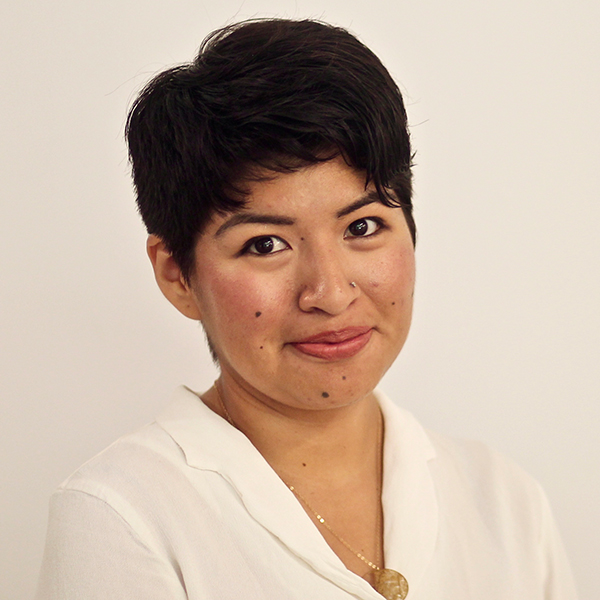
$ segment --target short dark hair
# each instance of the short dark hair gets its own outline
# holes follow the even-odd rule
[[[193,271],[195,242],[214,213],[240,209],[244,203],[244,184],[263,169],[285,173],[341,155],[349,165],[366,173],[365,187],[372,182],[384,204],[403,209],[414,243],[415,226],[412,214],[412,157],[405,107],[398,87],[376,55],[345,29],[314,20],[261,19],[238,23],[213,32],[204,40],[195,61],[163,71],[150,81],[136,99],[128,115],[126,131],[138,207],[148,231],[163,239],[188,281]]]

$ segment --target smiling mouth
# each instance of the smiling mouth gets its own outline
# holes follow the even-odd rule
[[[368,343],[374,330],[370,327],[351,327],[342,330],[325,332],[315,335],[298,342],[290,343],[294,348],[304,354],[327,360],[339,360],[352,357],[362,350]]]

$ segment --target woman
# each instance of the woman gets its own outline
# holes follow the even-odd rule
[[[411,198],[411,151],[401,93],[379,60],[347,31],[311,21],[268,20],[238,24],[211,35],[193,63],[161,73],[145,88],[130,112],[127,131],[139,209],[149,232],[148,251],[161,292],[186,316],[201,322],[221,375],[213,387],[200,396],[182,387],[155,423],[116,442],[67,480],[54,496],[38,598],[245,599],[283,598],[546,599],[575,597],[569,569],[545,498],[538,485],[514,466],[478,444],[458,442],[428,432],[374,389],[404,344],[410,326],[414,280],[414,227]]]

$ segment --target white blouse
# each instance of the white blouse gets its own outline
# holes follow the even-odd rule
[[[182,387],[155,422],[122,438],[87,463],[61,485],[52,498],[45,554],[36,600],[280,600],[381,600],[381,596],[364,580],[347,569],[325,541],[300,504],[247,438],[203,404],[196,394]],[[424,430],[412,416],[378,393],[385,421],[383,502],[385,564],[406,576],[410,586],[408,600],[575,600],[576,596],[570,570],[546,499],[538,484],[515,465],[478,443],[453,440]]]

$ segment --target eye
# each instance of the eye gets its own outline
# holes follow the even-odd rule
[[[344,235],[345,238],[352,237],[364,237],[371,236],[382,228],[382,222],[378,219],[371,217],[357,220],[349,225]]]
[[[276,253],[289,248],[289,245],[282,239],[276,236],[263,236],[255,238],[248,241],[243,250],[242,253],[256,254],[263,255]]]

